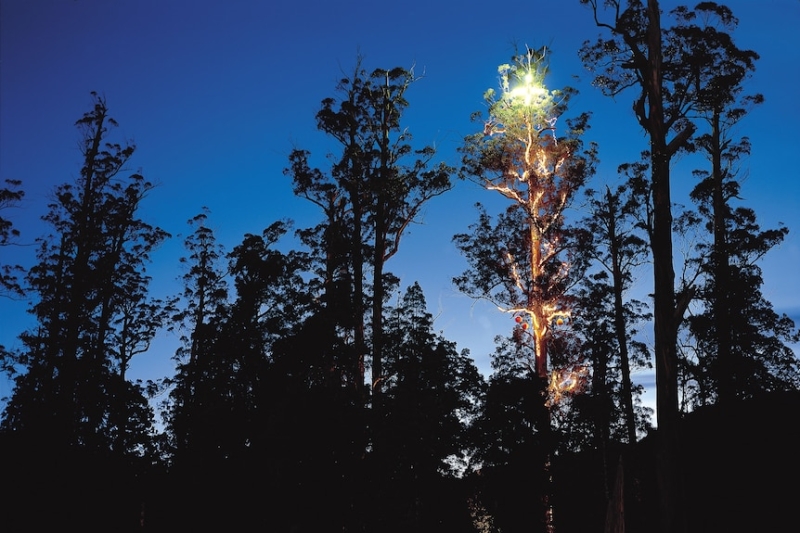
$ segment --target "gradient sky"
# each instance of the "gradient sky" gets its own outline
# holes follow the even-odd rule
[[[483,91],[497,86],[497,64],[508,62],[516,44],[551,47],[550,89],[571,85],[581,91],[569,114],[592,110],[592,127],[585,139],[599,142],[601,164],[591,187],[617,182],[616,167],[622,162],[636,160],[647,143],[631,111],[632,92],[611,101],[594,89],[576,54],[582,42],[599,35],[590,11],[577,0],[532,0],[511,2],[411,0],[405,2],[296,0],[0,0],[0,179],[21,179],[26,195],[21,208],[3,212],[22,233],[19,246],[1,249],[2,262],[30,266],[35,259],[33,241],[49,229],[40,221],[55,186],[76,179],[81,165],[75,121],[91,108],[90,91],[102,94],[119,125],[111,139],[130,139],[138,146],[129,167],[159,185],[143,203],[139,216],[173,234],[173,239],[157,251],[151,268],[154,294],[164,296],[179,293],[179,263],[188,220],[207,205],[218,240],[229,251],[248,233],[258,233],[277,219],[292,218],[297,227],[308,227],[321,220],[317,207],[292,195],[290,179],[282,175],[293,147],[312,151],[312,163],[325,169],[325,154],[337,147],[315,130],[315,114],[322,99],[333,95],[337,80],[351,70],[359,53],[366,68],[413,67],[420,79],[407,94],[410,105],[402,121],[414,136],[414,146],[437,145],[441,159],[457,166],[456,148],[478,125],[470,122],[470,113],[483,109]],[[741,123],[740,134],[750,136],[753,150],[742,169],[744,204],[755,209],[764,229],[783,223],[791,229],[788,239],[763,260],[765,297],[800,324],[800,172],[796,163],[800,117],[800,0],[736,0],[724,2],[740,20],[736,42],[762,55],[747,91],[763,93],[767,100]],[[486,303],[476,303],[457,292],[450,282],[466,265],[450,239],[476,220],[475,201],[491,204],[496,195],[460,181],[453,191],[430,202],[420,224],[413,226],[386,267],[407,284],[420,281],[437,329],[470,353],[486,374],[494,336],[511,331],[511,319]],[[133,360],[132,377],[155,380],[173,374],[174,335],[162,334],[151,351]],[[32,324],[27,302],[0,301],[0,345],[20,347],[17,335]],[[688,205],[687,193],[694,183],[690,170],[698,163],[687,159],[675,163],[673,201]],[[636,289],[648,292],[652,277],[643,272]],[[0,379],[0,397],[10,394],[10,386]],[[662,1],[666,11],[682,3]]]

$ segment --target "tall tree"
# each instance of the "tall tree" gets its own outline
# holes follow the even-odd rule
[[[490,110],[483,132],[467,137],[462,148],[464,177],[475,180],[489,190],[496,191],[512,202],[494,228],[490,216],[483,210],[473,233],[456,235],[454,240],[470,262],[471,269],[455,279],[457,286],[469,295],[494,302],[503,310],[519,316],[532,330],[535,373],[543,380],[548,380],[547,339],[556,318],[569,315],[565,295],[568,279],[569,264],[565,257],[563,215],[574,195],[594,169],[594,146],[582,154],[580,136],[587,125],[588,115],[567,122],[568,134],[564,137],[556,137],[555,123],[566,110],[568,101],[574,90],[547,91],[542,84],[547,68],[544,50],[529,50],[514,57],[514,64],[501,66],[502,92],[498,97],[491,88],[486,95]]]
[[[215,453],[214,437],[216,429],[207,425],[203,418],[204,410],[213,410],[216,400],[214,388],[220,384],[216,378],[219,359],[214,357],[214,345],[217,329],[222,323],[227,312],[228,296],[227,269],[223,263],[225,255],[222,245],[218,244],[213,229],[208,224],[209,211],[205,209],[187,222],[194,228],[194,232],[185,238],[184,244],[189,256],[181,258],[181,263],[187,266],[183,278],[184,286],[182,296],[184,307],[172,315],[173,324],[181,333],[182,346],[176,351],[175,358],[178,364],[177,374],[171,381],[172,388],[167,411],[168,428],[172,439],[173,452],[178,459],[190,461]]]
[[[698,123],[706,127],[696,140],[697,149],[707,157],[711,168],[694,172],[700,181],[691,194],[712,240],[698,245],[703,254],[700,268],[705,275],[699,294],[705,309],[689,318],[689,328],[697,342],[697,366],[689,365],[699,393],[695,400],[704,403],[714,399],[724,408],[733,400],[752,397],[760,392],[796,388],[798,383],[798,364],[791,349],[782,343],[796,342],[797,333],[790,319],[778,316],[761,294],[761,273],[755,262],[786,237],[788,228],[761,230],[751,209],[734,205],[740,197],[741,186],[737,178],[740,160],[750,154],[749,138],[735,139],[733,133],[740,120],[746,116],[751,108],[764,100],[761,94],[744,94],[744,84],[754,71],[758,53],[737,48],[729,32],[735,31],[738,21],[727,7],[711,5],[705,6],[702,15],[680,7],[675,13],[679,21],[676,32],[695,55],[702,55],[703,62],[696,65],[694,79],[697,95],[695,109]]]
[[[400,68],[366,71],[359,56],[352,74],[343,78],[337,87],[338,97],[325,99],[317,116],[318,128],[336,140],[343,148],[327,175],[309,166],[309,152],[295,150],[290,157],[291,165],[287,172],[294,180],[296,193],[322,206],[331,230],[324,233],[333,245],[334,233],[338,231],[346,236],[349,281],[352,285],[354,342],[357,354],[355,365],[363,373],[365,354],[371,353],[373,405],[379,407],[383,375],[382,337],[383,307],[385,303],[385,264],[399,249],[400,241],[410,225],[418,220],[423,206],[431,199],[449,190],[451,169],[443,164],[432,164],[436,151],[432,147],[412,148],[410,133],[401,127],[401,118],[408,104],[405,94],[417,78],[412,70]],[[367,343],[365,311],[370,300],[366,286],[371,286],[371,337]],[[365,266],[371,267],[371,279],[367,279]]]
[[[572,282],[565,248],[564,213],[576,192],[593,172],[595,160],[594,145],[585,151],[579,138],[588,124],[588,114],[567,121],[567,135],[559,137],[554,126],[566,110],[574,90],[548,91],[543,84],[548,67],[545,49],[527,50],[512,57],[512,64],[500,65],[501,89],[499,95],[491,88],[485,95],[490,110],[482,132],[467,137],[462,148],[464,177],[475,180],[488,190],[496,191],[510,201],[510,205],[494,225],[489,215],[481,208],[479,222],[472,227],[472,233],[455,235],[454,240],[469,262],[469,270],[454,280],[459,289],[471,296],[492,301],[502,310],[516,315],[521,328],[517,338],[521,340],[529,335],[532,342],[531,364],[542,400],[539,431],[550,431],[549,412],[545,406],[548,384],[562,382],[561,376],[552,377],[548,365],[548,350],[552,328],[570,314],[566,291]],[[553,530],[552,510],[546,502],[545,528]],[[563,360],[556,367],[560,373],[567,366]]]
[[[52,226],[55,234],[39,239],[38,263],[27,274],[28,285],[39,298],[30,311],[38,321],[37,329],[21,334],[24,347],[19,362],[26,372],[17,377],[13,395],[5,411],[4,426],[61,447],[80,446],[98,450],[113,450],[123,454],[139,454],[151,428],[152,414],[141,387],[126,380],[125,370],[133,352],[120,353],[122,335],[128,347],[146,345],[155,333],[156,322],[150,327],[125,330],[125,317],[143,312],[149,277],[143,273],[152,250],[167,237],[167,233],[135,217],[142,198],[154,186],[137,173],[127,177],[120,175],[135,149],[134,145],[108,142],[108,128],[117,124],[109,115],[105,100],[93,93],[93,107],[76,124],[82,132],[81,148],[84,161],[78,180],[57,188],[48,213],[42,218]]]
[[[374,236],[372,285],[373,289],[372,310],[372,365],[373,401],[379,405],[384,377],[383,368],[383,309],[386,297],[385,263],[398,252],[401,240],[409,225],[418,221],[423,207],[431,199],[442,194],[451,188],[450,176],[454,171],[444,163],[432,164],[437,151],[432,145],[414,150],[410,143],[412,136],[408,130],[402,127],[400,120],[408,104],[404,94],[417,79],[413,70],[395,68],[390,70],[377,69],[370,75],[373,82],[369,95],[372,117],[369,126],[375,147],[379,152],[378,163],[370,168],[369,185],[372,196],[370,223]]]
[[[634,388],[631,376],[631,364],[643,364],[643,346],[632,338],[635,333],[634,323],[649,318],[643,311],[645,305],[636,301],[626,301],[626,294],[633,283],[635,270],[648,260],[647,242],[637,227],[636,215],[639,205],[638,198],[627,185],[620,185],[613,191],[608,186],[603,194],[593,190],[587,191],[589,209],[591,214],[579,223],[583,240],[580,253],[587,254],[587,260],[598,269],[583,277],[583,311],[578,319],[579,324],[588,328],[584,334],[589,344],[597,348],[598,359],[593,366],[594,370],[592,393],[601,396],[609,392],[610,381],[602,379],[608,370],[611,353],[616,353],[615,364],[620,370],[619,379],[621,386],[618,395],[625,423],[627,443],[636,443],[637,425],[634,409]]]
[[[589,424],[598,467],[604,473],[596,487],[601,488],[609,510],[607,528],[611,527],[611,521],[623,519],[624,500],[615,500],[621,493],[612,490],[622,479],[615,482],[613,476],[616,468],[619,477],[633,464],[629,459],[639,432],[647,428],[649,414],[641,405],[642,386],[633,384],[632,370],[651,366],[648,348],[637,338],[639,325],[651,319],[646,305],[630,297],[630,290],[638,267],[648,260],[648,245],[637,217],[642,199],[629,181],[612,189],[608,185],[604,191],[587,190],[588,216],[579,221],[575,230],[579,237],[574,261],[583,273],[576,295],[572,328],[583,339],[583,349],[592,361],[591,392],[574,400],[576,410]]]
[[[677,346],[678,329],[691,298],[692,291],[682,291],[676,295],[672,245],[673,225],[670,179],[670,164],[675,154],[690,147],[688,143],[696,128],[689,115],[708,91],[714,90],[707,75],[714,63],[707,53],[721,37],[714,28],[705,28],[698,32],[683,32],[686,8],[681,7],[672,12],[680,19],[675,27],[664,29],[661,22],[661,9],[657,0],[613,0],[601,3],[594,0],[580,0],[590,6],[597,26],[610,34],[609,38],[585,43],[581,51],[582,60],[591,71],[596,69],[595,82],[606,95],[614,96],[633,86],[640,90],[633,106],[638,122],[648,136],[651,175],[652,223],[650,242],[653,258],[654,332],[659,453],[660,529],[665,533],[685,530],[681,500],[681,477],[677,456],[679,445],[678,355]],[[714,2],[701,2],[694,10],[705,15],[726,14]],[[606,9],[611,12],[608,20],[603,19]]]

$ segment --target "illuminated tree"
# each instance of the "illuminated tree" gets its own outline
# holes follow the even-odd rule
[[[570,313],[566,292],[571,283],[563,222],[563,215],[574,195],[594,170],[595,146],[582,153],[580,135],[587,126],[588,114],[567,122],[568,134],[564,137],[557,137],[555,123],[566,110],[573,89],[549,91],[542,85],[548,69],[544,50],[529,50],[514,57],[513,64],[500,66],[501,90],[499,94],[490,89],[485,96],[490,109],[483,132],[467,137],[462,148],[464,175],[511,201],[511,206],[498,218],[496,226],[480,204],[480,217],[470,233],[455,235],[454,240],[470,264],[470,269],[454,280],[460,290],[476,298],[488,299],[503,311],[516,315],[521,328],[532,340],[534,373],[541,380],[549,380],[547,349],[551,328],[567,319]]]
[[[553,365],[559,372],[551,374],[548,365],[548,348],[553,340],[552,328],[563,325],[570,315],[568,289],[572,283],[563,218],[573,196],[593,172],[595,161],[595,146],[584,152],[580,137],[589,122],[587,113],[567,122],[567,136],[558,137],[555,124],[566,110],[569,99],[576,92],[571,89],[548,91],[543,84],[548,68],[545,49],[527,50],[513,57],[513,63],[499,66],[500,92],[491,89],[484,95],[490,110],[482,132],[467,137],[461,150],[463,157],[462,175],[509,200],[511,204],[494,223],[483,207],[479,205],[480,217],[470,233],[455,235],[454,240],[471,267],[453,282],[469,296],[494,302],[500,310],[514,315],[519,325],[514,334],[521,354],[530,358],[530,367],[542,397],[538,427],[545,441],[550,431],[550,414],[546,406],[560,393],[558,385],[577,382],[575,374],[566,381],[561,371],[576,369],[568,353]],[[545,495],[545,522],[548,532],[553,530],[552,511]],[[548,382],[553,380],[552,397],[545,400]],[[549,470],[549,457],[546,453],[545,471]]]

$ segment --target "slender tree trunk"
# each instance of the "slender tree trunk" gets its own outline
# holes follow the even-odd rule
[[[607,205],[609,209],[609,222],[610,252],[612,263],[612,271],[614,306],[614,327],[620,354],[620,361],[622,377],[622,400],[626,421],[626,426],[629,444],[634,444],[636,440],[636,426],[633,405],[633,389],[631,377],[626,327],[623,302],[623,277],[620,265],[620,246],[616,223],[617,214],[610,189],[607,189]]]
[[[385,291],[383,280],[384,263],[383,258],[383,250],[385,246],[385,238],[379,233],[376,237],[376,249],[374,270],[372,324],[372,378],[373,408],[380,412],[382,406],[383,366],[383,302]]]
[[[615,328],[615,332],[620,352],[620,358],[622,386],[622,399],[627,435],[629,444],[634,444],[636,441],[636,424],[633,403],[633,389],[630,366],[630,358],[628,348],[627,337],[625,329],[624,310],[622,299],[622,290],[619,270],[614,272],[614,290]]]
[[[389,214],[387,207],[387,196],[392,186],[389,173],[389,148],[390,116],[392,103],[387,79],[387,85],[384,90],[384,100],[381,108],[380,141],[380,158],[379,181],[374,184],[375,212],[375,241],[373,273],[372,352],[372,381],[373,407],[380,416],[382,406],[383,366],[383,303],[385,292],[383,276],[386,257],[386,237],[388,232]]]
[[[604,533],[625,533],[624,491],[624,463],[622,457],[620,457],[616,471],[614,487],[612,495],[608,503]]]
[[[360,196],[360,190],[357,185],[355,190],[351,195],[351,201],[353,208],[353,217],[354,225],[351,243],[351,248],[353,271],[353,312],[355,356],[354,360],[353,377],[356,382],[352,385],[360,394],[364,389],[365,366],[364,360],[367,349],[366,344],[364,321],[364,305],[362,235],[362,221],[363,211]]]
[[[658,427],[657,448],[657,473],[660,532],[665,533],[679,533],[685,531],[681,493],[681,470],[678,458],[679,446],[679,417],[677,359],[677,322],[674,288],[671,199],[670,194],[670,149],[666,140],[667,130],[664,122],[662,56],[662,41],[659,4],[657,0],[648,0],[647,11],[649,20],[648,31],[648,70],[649,78],[644,81],[648,90],[648,117],[651,148],[651,157],[653,209],[653,228],[651,239],[654,267],[654,330]]]
[[[93,232],[99,231],[94,220],[97,207],[96,189],[97,159],[104,133],[105,109],[100,109],[94,116],[87,132],[91,137],[84,140],[89,141],[84,153],[84,166],[81,171],[83,177],[80,212],[75,216],[74,255],[71,272],[72,279],[67,275],[66,297],[64,303],[65,318],[56,322],[64,326],[53,332],[54,337],[50,339],[50,351],[63,359],[58,372],[63,373],[59,381],[65,389],[56,392],[58,415],[65,431],[66,443],[72,445],[76,443],[81,430],[78,426],[82,401],[78,396],[81,385],[86,385],[86,365],[91,363],[81,356],[81,328],[86,326],[86,321],[91,320],[86,311],[94,305],[86,299],[94,292],[88,289],[94,281],[90,264],[90,257],[92,252]]]
[[[722,149],[721,144],[720,115],[717,109],[712,118],[711,146],[713,190],[712,194],[713,224],[713,249],[712,258],[714,277],[714,285],[713,304],[717,346],[716,367],[719,377],[718,402],[722,408],[726,408],[735,395],[734,389],[736,366],[733,360],[734,355],[731,348],[730,314],[727,302],[727,292],[729,288],[730,271],[729,258],[727,247],[726,206],[724,188],[724,177],[721,160]]]

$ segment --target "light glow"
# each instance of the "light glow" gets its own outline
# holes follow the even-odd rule
[[[584,387],[588,379],[589,371],[586,366],[580,366],[570,369],[552,370],[548,387],[548,394],[549,398],[547,402],[548,407],[557,404],[566,397],[579,393]]]
[[[546,93],[546,90],[542,87],[534,83],[533,79],[533,75],[529,73],[525,77],[525,84],[514,88],[510,93],[511,98],[522,99],[526,106],[530,106],[534,101],[534,97],[538,98]]]

